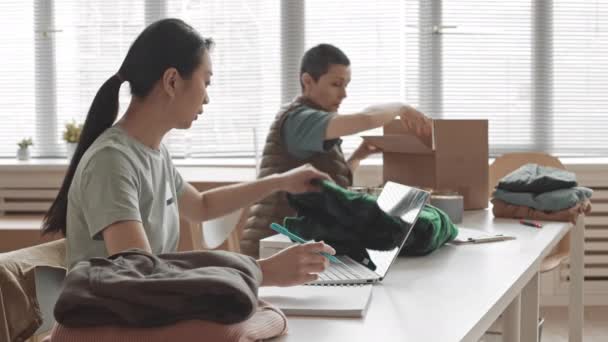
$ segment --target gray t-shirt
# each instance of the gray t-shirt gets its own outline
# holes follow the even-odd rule
[[[157,254],[176,250],[179,236],[179,217],[177,199],[184,187],[183,180],[173,165],[166,147],[162,144],[160,151],[148,147],[131,137],[119,126],[113,126],[100,135],[88,150],[80,161],[69,190],[67,216],[67,264],[70,268],[80,261],[95,257],[106,257],[107,253],[102,233],[103,229],[116,222],[129,220],[142,222],[153,253]]]
[[[336,142],[340,142],[340,139],[325,140],[325,135],[328,124],[336,114],[312,108],[308,106],[299,106],[292,111],[286,114],[287,116],[283,124],[282,131],[283,142],[286,146],[289,154],[298,159],[306,159],[314,155],[315,153],[324,152],[332,148]]]

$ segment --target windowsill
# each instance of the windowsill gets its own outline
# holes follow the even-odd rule
[[[256,172],[252,158],[180,159],[176,158],[174,163],[185,181],[195,184],[227,184],[255,180]],[[43,176],[46,182],[60,182],[68,165],[68,160],[64,158],[33,159],[26,161],[19,161],[13,158],[0,158],[0,173],[10,174],[10,179],[29,179],[26,177],[33,177],[39,181]],[[565,165],[574,172],[591,172],[595,178],[603,178],[608,166],[608,158],[562,158]],[[378,182],[378,177],[381,177],[382,158],[371,158],[363,161],[358,170],[360,181]]]
[[[175,158],[174,163],[180,173],[186,181],[195,183],[199,182],[204,183],[231,183],[253,180],[257,177],[253,159],[249,159],[245,158],[241,159],[183,159]],[[0,158],[0,172],[27,173],[38,173],[42,172],[59,173],[63,174],[68,166],[68,160],[65,158],[33,158],[27,161],[20,161],[13,158]]]
[[[35,158],[25,161],[21,161],[14,158],[0,158],[0,171],[21,170],[33,170],[40,171],[47,170],[51,171],[55,170],[59,171],[63,170],[68,166],[69,162],[66,158]],[[251,158],[208,158],[192,159],[176,158],[172,161],[177,168],[204,167],[224,167],[247,168],[254,168],[256,162]]]
[[[16,160],[15,158],[0,158],[0,171],[63,171],[68,165],[68,160],[64,158],[35,158],[25,161]],[[185,159],[176,157],[173,161],[174,165],[179,169],[216,168],[255,168],[255,162],[253,158],[199,158],[195,159],[189,158]],[[566,165],[608,165],[608,158],[604,157],[591,158],[573,157],[559,158]],[[367,166],[375,166],[382,165],[382,158],[371,158],[362,161],[360,165]],[[488,162],[492,162],[494,158],[490,158]]]

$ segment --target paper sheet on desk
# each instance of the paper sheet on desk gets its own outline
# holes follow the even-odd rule
[[[483,243],[504,241],[516,239],[512,236],[507,236],[500,234],[493,234],[475,229],[471,229],[458,227],[459,232],[458,235],[451,243],[456,244],[462,244]]]
[[[282,287],[260,287],[258,297],[278,307],[287,315],[316,316],[343,317],[363,317],[369,304],[372,289],[372,285],[330,286],[318,286],[300,285],[302,286]]]

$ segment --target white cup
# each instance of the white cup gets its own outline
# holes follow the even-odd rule
[[[464,205],[463,196],[455,194],[439,194],[435,195],[432,195],[430,200],[432,205],[440,209],[446,213],[453,223],[461,223],[463,218]]]

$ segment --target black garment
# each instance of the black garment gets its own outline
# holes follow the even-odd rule
[[[68,274],[54,310],[55,318],[60,324],[71,327],[114,325],[142,327],[164,325],[183,320],[196,319],[212,321],[228,324],[244,321],[253,314],[257,306],[257,289],[263,276],[255,260],[247,256],[220,251],[203,251],[164,254],[156,256],[137,249],[133,249],[107,258],[94,258],[89,261],[79,262]]]
[[[370,259],[366,249],[379,250],[383,251],[395,248],[410,227],[398,217],[392,217],[381,210],[376,201],[375,197],[365,194],[349,191],[329,181],[322,181],[321,186],[321,191],[287,196],[290,206],[296,210],[300,217],[286,217],[284,223],[286,228],[305,239],[310,240],[324,241],[332,246],[338,254],[347,255],[356,261],[361,262],[366,259]],[[423,255],[428,254],[454,238],[457,234],[457,229],[453,225],[446,214],[431,206],[425,206],[402,250],[400,255]],[[368,268],[375,270],[376,266],[370,263]]]
[[[502,178],[496,188],[514,192],[542,193],[562,189],[569,188],[577,186],[576,175],[573,173],[565,170],[549,167],[541,166],[537,164],[526,164]]]
[[[289,217],[285,218],[284,224],[288,229],[307,240],[324,241],[332,246],[338,254],[347,255],[358,262],[370,258],[366,250],[367,248],[375,250],[390,250],[396,247],[395,243],[404,234],[405,224],[398,218],[393,218],[382,211],[377,204],[375,197],[365,194],[349,191],[332,182],[322,181],[320,192],[314,192],[291,195],[287,196],[289,205],[297,211],[299,218]],[[371,263],[367,266],[373,270],[377,267]]]

